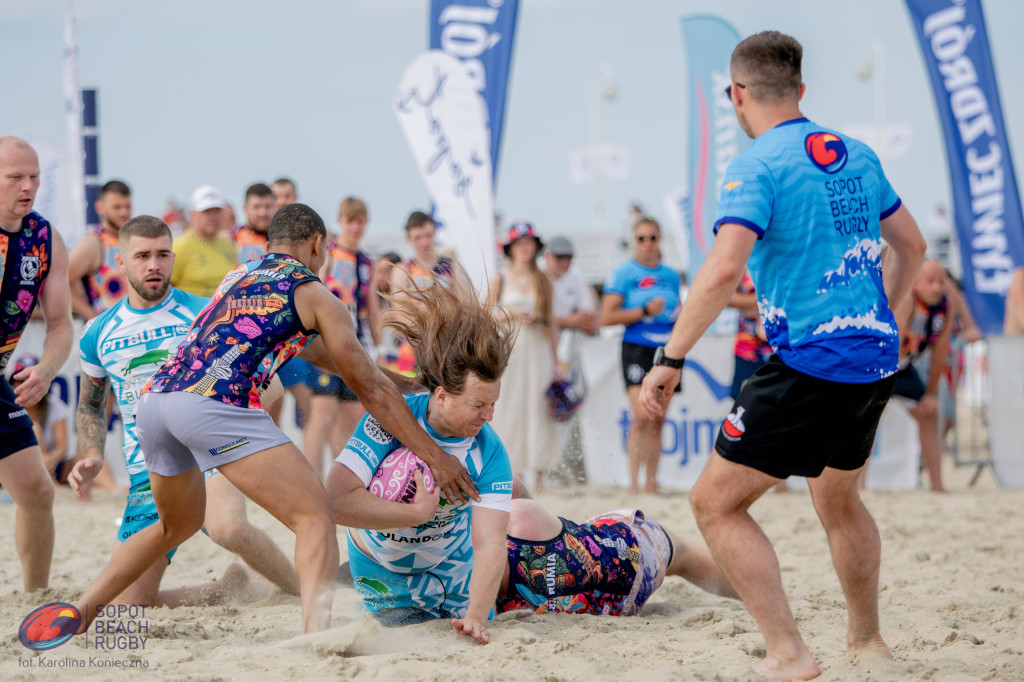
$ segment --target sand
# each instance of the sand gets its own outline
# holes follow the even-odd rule
[[[225,679],[281,679],[302,676],[308,679],[547,680],[624,680],[628,679],[761,680],[749,669],[764,654],[764,640],[741,603],[708,594],[678,578],[670,577],[637,618],[505,614],[491,624],[492,643],[484,647],[454,633],[447,621],[392,630],[383,629],[359,612],[354,592],[340,585],[335,594],[332,630],[315,635],[301,636],[299,600],[255,579],[235,601],[223,606],[147,610],[149,637],[144,650],[105,652],[80,637],[39,657],[19,644],[16,630],[29,610],[51,601],[75,601],[107,561],[122,506],[117,496],[99,493],[91,504],[78,503],[68,491],[59,491],[56,504],[57,538],[50,589],[24,595],[13,539],[14,506],[0,504],[0,543],[7,549],[0,567],[0,679]],[[801,632],[822,666],[822,680],[1024,680],[1024,491],[1000,491],[987,471],[972,490],[966,487],[973,470],[949,470],[950,494],[869,492],[864,496],[880,527],[883,540],[881,591],[882,633],[894,651],[894,660],[862,659],[845,654],[845,608],[820,527],[806,493],[769,494],[752,509],[776,547]],[[181,547],[164,579],[165,588],[218,578],[233,558],[200,533]],[[575,519],[634,503],[622,490],[587,487],[550,490],[536,497],[552,511]],[[634,504],[689,540],[700,542],[685,493],[638,497]],[[290,554],[293,540],[288,530],[250,503],[250,516]],[[99,667],[118,663],[136,668]]]

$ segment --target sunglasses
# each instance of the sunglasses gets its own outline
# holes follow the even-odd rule
[[[732,87],[733,83],[730,83],[730,85],[726,86],[724,90],[727,98],[732,99],[731,91],[732,93]],[[737,82],[733,82],[736,86],[744,90],[747,86]]]
[[[653,243],[658,241],[658,235],[653,234],[651,235],[640,235],[636,236],[636,240],[640,243],[645,243],[643,242],[649,241]]]
[[[569,254],[557,254],[559,255],[552,254],[556,260],[567,260],[571,261],[573,257],[573,255]]]

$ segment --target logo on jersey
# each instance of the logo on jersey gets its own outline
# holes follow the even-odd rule
[[[22,257],[20,267],[21,285],[28,285],[33,284],[39,272],[40,260],[38,256],[30,256],[26,255]]]
[[[44,651],[55,648],[65,643],[73,637],[81,622],[82,618],[76,607],[71,604],[60,602],[56,602],[39,607],[32,611],[23,621],[18,631],[18,638],[22,645],[33,651]]]
[[[652,288],[656,283],[656,278],[652,276],[646,276],[639,281],[638,286],[641,289],[645,289]]]
[[[374,441],[382,445],[390,443],[393,439],[392,435],[372,416],[368,416],[364,424],[364,430],[367,436]]]
[[[745,408],[737,406],[736,410],[728,415],[723,423],[722,429],[726,438],[731,441],[737,441],[745,434],[745,426],[742,420]]]
[[[805,150],[812,163],[822,171],[830,174],[838,172],[846,165],[848,154],[846,146],[842,139],[832,133],[818,132],[809,134],[805,139]]]
[[[123,376],[129,376],[133,370],[143,366],[151,364],[159,367],[165,362],[170,355],[170,351],[165,349],[152,349],[135,358],[131,359],[122,371]]]
[[[724,188],[726,191],[730,191],[742,185],[744,183],[741,181],[734,181],[724,185]]]

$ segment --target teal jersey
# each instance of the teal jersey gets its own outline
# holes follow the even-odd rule
[[[875,153],[865,144],[802,118],[782,123],[758,137],[745,152],[731,162],[722,186],[715,231],[723,224],[738,224],[755,232],[759,238],[747,263],[757,292],[761,319],[769,342],[786,365],[814,377],[841,383],[870,383],[895,373],[897,365],[898,331],[882,285],[880,222],[900,208],[900,200],[888,182]]]
[[[148,309],[135,309],[130,306],[126,297],[87,324],[79,344],[82,371],[89,376],[100,379],[109,377],[118,401],[123,428],[122,446],[128,473],[132,475],[147,471],[135,428],[136,407],[141,390],[164,362],[174,355],[196,317],[208,303],[208,299],[171,288],[162,304]]]

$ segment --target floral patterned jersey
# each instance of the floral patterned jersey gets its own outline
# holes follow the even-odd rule
[[[52,244],[52,229],[49,222],[33,210],[22,220],[20,232],[12,233],[0,228],[0,308],[0,374],[5,369],[16,347],[37,303],[49,269]]]
[[[239,225],[232,228],[231,235],[236,247],[238,264],[243,264],[251,260],[262,259],[266,254],[267,250],[268,236],[264,233],[257,232],[246,225]]]
[[[127,281],[117,268],[115,259],[119,251],[119,237],[113,234],[99,226],[93,231],[93,235],[100,241],[103,253],[100,266],[96,272],[88,278],[88,284],[94,307],[98,313],[109,309],[127,294]]]
[[[261,396],[263,386],[279,368],[317,336],[317,332],[303,327],[294,304],[294,291],[303,283],[320,280],[299,261],[288,255],[272,253],[261,259],[247,262],[228,273],[208,304],[190,328],[176,354],[157,371],[143,392],[191,392],[240,407],[262,409]]]
[[[356,334],[364,348],[372,350],[375,346],[369,326],[369,312],[368,303],[371,290],[371,275],[373,261],[363,251],[352,251],[335,242],[330,245],[331,266],[326,274],[324,284],[350,311],[356,330]]]

